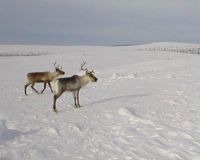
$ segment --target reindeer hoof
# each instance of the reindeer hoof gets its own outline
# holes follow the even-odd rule
[[[54,112],[57,113],[58,113],[57,109],[53,109]]]

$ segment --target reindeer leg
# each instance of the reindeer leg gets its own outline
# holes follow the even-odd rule
[[[77,94],[77,96],[78,106],[81,107],[79,101],[79,93],[80,89],[78,89]]]
[[[34,88],[35,83],[34,82],[31,86],[32,89],[38,94],[40,93]]]
[[[27,94],[26,90],[27,88],[31,83],[30,82],[28,83],[24,86],[24,92],[26,96]]]
[[[54,102],[53,103],[53,110],[56,114],[57,113],[56,104],[57,99],[61,96],[64,91],[60,92],[59,94],[55,94],[53,97]]]
[[[58,97],[55,95],[53,97],[54,101],[53,104],[53,110],[56,114],[57,112],[56,105],[56,101]]]
[[[46,88],[46,82],[44,82],[44,88],[41,92],[41,95],[43,93]]]
[[[74,91],[73,93],[75,105],[76,109],[77,108],[76,95],[76,91]]]
[[[53,93],[53,92],[50,82],[48,82],[48,84],[50,88],[52,93]]]

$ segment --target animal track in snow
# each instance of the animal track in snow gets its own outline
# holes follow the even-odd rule
[[[110,78],[111,80],[116,79],[131,79],[139,77],[138,76],[138,74],[133,73],[125,74],[117,73],[113,73],[111,77]]]

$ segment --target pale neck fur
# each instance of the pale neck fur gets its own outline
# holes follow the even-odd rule
[[[56,71],[52,72],[49,72],[49,76],[50,76],[52,80],[59,76],[59,73]]]
[[[82,76],[80,76],[80,80],[81,84],[82,87],[88,84],[91,80],[89,77],[90,76],[84,75]]]

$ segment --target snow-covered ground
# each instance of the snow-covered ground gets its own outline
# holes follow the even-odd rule
[[[171,43],[156,43],[156,44],[133,46],[115,47],[65,46],[21,46],[4,45],[0,46],[0,66],[1,70],[0,79],[0,160],[96,160],[200,160],[200,75],[199,71],[200,65],[200,55],[196,54],[185,54],[171,50],[170,46],[181,48],[191,48],[198,49],[200,45],[195,45]],[[28,96],[24,96],[24,85],[26,81],[26,73],[36,71],[40,71],[53,70],[53,64],[56,60],[66,72],[65,76],[70,76],[77,73],[84,74],[79,70],[80,64],[83,60],[87,62],[87,67],[94,70],[99,80],[95,83],[90,84],[85,88],[80,91],[80,101],[83,107],[75,109],[72,94],[65,92],[57,102],[58,115],[52,111],[53,96],[48,87],[43,94],[37,95],[28,87]],[[41,90],[43,86],[42,84],[37,84],[36,89]],[[155,48],[165,47],[164,51]]]

